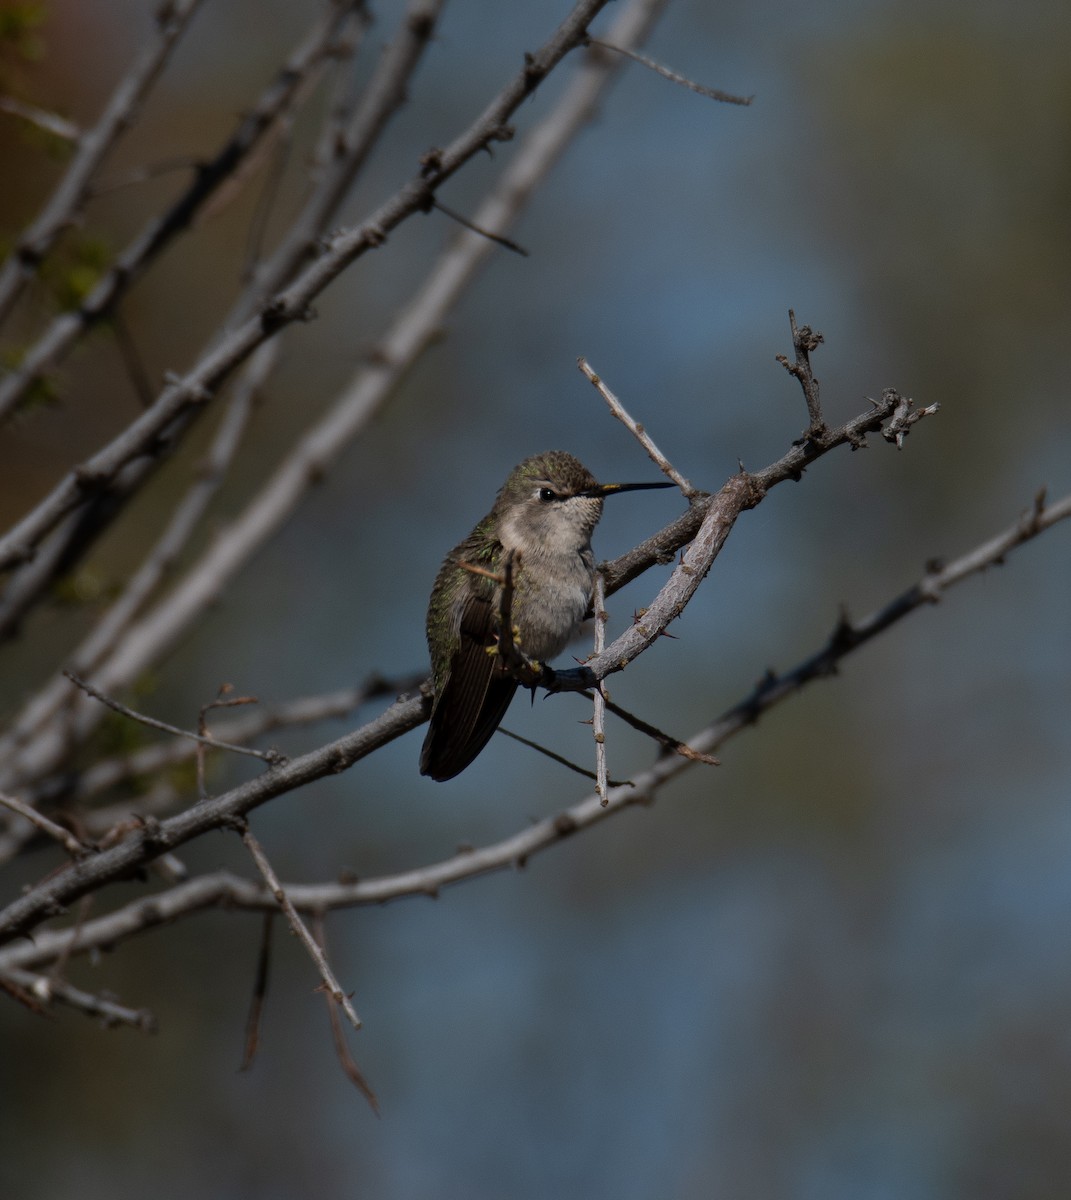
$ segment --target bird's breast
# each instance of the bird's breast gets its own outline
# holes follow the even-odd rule
[[[515,584],[514,619],[520,631],[521,649],[531,658],[546,661],[560,654],[578,631],[590,606],[594,570],[591,550],[562,556],[548,556],[523,562]]]

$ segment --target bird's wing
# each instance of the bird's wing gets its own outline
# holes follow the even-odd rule
[[[457,646],[451,658],[445,681],[436,699],[422,751],[420,765],[421,773],[440,781],[455,777],[479,754],[501,722],[516,690],[517,683],[502,666],[499,658],[487,650],[496,644],[495,623],[496,614],[492,593],[485,597],[470,595],[462,606]]]

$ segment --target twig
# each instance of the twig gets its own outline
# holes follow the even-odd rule
[[[505,573],[490,569],[474,563],[470,563],[464,560],[458,560],[457,564],[460,569],[480,578],[485,578],[499,585],[504,585],[506,580]]]
[[[495,731],[532,749],[574,772],[592,781],[596,781],[596,774],[563,756],[536,742],[500,726]],[[609,783],[614,787],[630,785],[630,780],[613,780]]]
[[[444,0],[410,0],[398,23],[396,35],[385,49],[358,101],[341,100],[331,108],[315,155],[316,185],[272,256],[258,266],[226,323],[230,328],[248,320],[267,299],[293,279],[336,216],[342,202],[388,124],[407,99],[410,80],[433,37]],[[362,4],[339,37],[336,52],[339,58],[354,54],[361,36],[371,19]]]
[[[249,1010],[247,1017],[242,1061],[239,1070],[245,1071],[251,1068],[259,1047],[261,1021],[270,977],[271,955],[271,938],[276,912],[270,911],[265,913],[261,933],[256,972]]]
[[[257,758],[274,767],[286,762],[286,757],[274,750],[263,751],[253,748],[220,741],[214,738],[177,727],[135,711],[103,693],[87,682],[69,671],[63,671],[64,675],[79,688],[117,713],[152,728],[211,747]]]
[[[720,765],[720,761],[714,756],[697,751],[686,743],[664,732],[613,702],[606,699],[605,704],[607,711],[611,712],[633,728],[649,737],[660,745],[665,752],[678,754],[684,757],[703,764],[714,766]],[[595,691],[581,693],[585,698],[593,699]]]
[[[269,151],[271,161],[247,231],[245,253],[245,264],[242,274],[243,282],[250,280],[254,275],[257,264],[262,260],[267,233],[273,210],[277,201],[293,147],[294,105],[292,101],[290,108],[280,119],[278,130],[272,146],[264,148]]]
[[[819,383],[813,372],[810,362],[810,355],[824,340],[823,335],[806,326],[798,329],[794,311],[789,309],[790,325],[796,361],[790,362],[786,355],[776,355],[776,360],[792,375],[798,380],[803,391],[809,417],[809,426],[803,438],[822,437],[826,432],[826,427],[822,417],[819,398]]]
[[[878,430],[892,411],[892,398],[880,407],[836,430],[801,439],[780,461],[753,475],[743,471],[731,478],[715,495],[698,500],[672,527],[674,539],[686,530],[692,533],[690,543],[668,581],[648,605],[642,622],[632,624],[605,650],[576,669],[555,672],[556,690],[587,690],[612,673],[620,671],[657,640],[684,609],[719,554],[740,515],[760,502],[772,485],[799,476],[803,462],[844,442],[857,446],[866,431]],[[659,534],[653,547],[650,541],[630,553],[639,563],[657,561],[667,550],[667,539]],[[616,574],[611,567],[606,568],[607,594],[617,589],[632,571]]]
[[[0,793],[0,804],[27,820],[47,836],[60,843],[73,858],[80,858],[91,852],[91,847],[84,844],[68,830],[57,824],[44,815],[15,797]]]
[[[82,131],[77,125],[57,114],[23,102],[12,96],[0,96],[0,111],[20,117],[51,135],[69,142],[78,142],[82,136]]]
[[[173,0],[159,14],[155,44],[145,50],[116,88],[96,125],[77,136],[77,150],[62,179],[40,215],[20,237],[14,250],[0,269],[0,324],[6,318],[29,280],[64,229],[72,223],[84,202],[92,176],[122,134],[133,124],[138,108],[163,69],[178,40],[198,7],[200,0]],[[11,405],[0,403],[0,415],[8,410]],[[62,136],[71,136],[54,128]]]
[[[301,726],[350,715],[372,699],[416,692],[424,681],[423,674],[415,674],[393,681],[374,675],[359,687],[296,699],[276,705],[264,705],[257,711],[217,725],[216,739],[244,744],[280,728]],[[142,747],[128,755],[99,760],[73,777],[68,773],[44,780],[26,794],[33,805],[60,804],[74,811],[107,790],[132,780],[152,778],[195,757],[196,743],[171,738]],[[142,795],[105,807],[96,807],[80,814],[81,827],[87,836],[101,837],[118,824],[128,819],[133,808],[141,814],[158,816],[173,807],[180,793],[173,787],[157,785]],[[0,862],[9,860],[29,838],[28,832],[9,830],[5,837],[0,837]]]
[[[895,408],[892,418],[882,430],[882,435],[886,440],[894,443],[898,449],[902,449],[904,439],[910,431],[911,426],[924,417],[935,414],[940,408],[939,402],[916,410],[911,399],[897,395],[895,399]]]
[[[277,360],[278,342],[262,345],[244,369],[205,458],[196,469],[195,478],[155,545],[121,592],[68,660],[74,673],[85,676],[95,672],[132,625],[135,617],[169,574],[229,472],[263,388]],[[45,728],[48,721],[73,698],[70,685],[59,673],[25,704],[0,740],[0,764],[10,764],[12,755]],[[20,618],[31,597],[10,597],[7,604],[0,607],[0,635]],[[73,713],[67,727],[70,735],[79,736],[79,723]],[[11,777],[11,769],[0,766],[0,779]]]
[[[364,37],[375,19],[368,4],[359,4],[353,12],[349,24],[341,29],[334,46],[333,80],[331,86],[332,94],[312,158],[309,173],[315,190],[319,190],[332,163],[345,156],[347,127],[362,93],[359,74],[352,67],[362,45]],[[404,24],[399,27],[399,33],[392,44],[405,35],[402,31],[409,28],[409,22],[403,17]],[[366,96],[372,86],[372,79],[363,90]],[[409,8],[407,16],[413,12]]]
[[[124,316],[119,310],[114,310],[111,317],[113,334],[128,377],[141,408],[146,409],[152,403],[155,393],[144,364],[142,357]]]
[[[591,36],[589,44],[624,55],[656,73],[667,80],[685,87],[705,97],[721,102],[742,106],[750,106],[754,97],[741,96],[702,85],[660,64],[651,58],[624,47]]]
[[[144,183],[163,175],[182,170],[195,170],[203,164],[198,159],[189,155],[175,155],[158,161],[118,171],[92,183],[87,192],[87,198],[95,199],[107,194]]]
[[[530,253],[516,242],[509,238],[482,228],[436,199],[433,202],[433,207],[470,231],[487,238],[493,242],[524,257],[528,257]]]
[[[378,1100],[372,1088],[358,1066],[349,1048],[339,1013],[339,1005],[335,1003],[330,995],[325,992],[329,1022],[336,1054],[344,1073],[363,1095],[375,1114],[381,1116]],[[318,912],[312,916],[314,936],[318,945],[326,957],[327,950],[325,926],[323,914]]]
[[[522,566],[522,558],[520,549],[510,549],[505,556],[500,581],[498,627],[495,645],[490,648],[498,657],[501,664],[521,685],[533,689],[541,683],[549,684],[554,674],[550,668],[529,658],[517,641],[517,627],[513,622],[512,607],[515,590],[515,574]]]
[[[788,480],[799,480],[807,467],[832,449],[848,443],[853,449],[865,444],[866,434],[879,432],[895,410],[899,398],[894,389],[887,389],[879,403],[871,401],[872,409],[819,436],[800,438],[780,460],[755,473],[743,471],[729,480],[717,494],[698,498],[681,517],[661,531],[612,562],[601,564],[607,579],[607,594],[611,595],[653,565],[673,563],[676,553],[693,541],[712,509],[720,510],[726,520],[735,520],[739,512],[754,506],[771,487]],[[643,623],[653,638],[660,636],[666,626],[659,620],[653,624]],[[617,647],[615,642],[607,651],[608,656]]]
[[[593,689],[593,706],[592,727],[595,744],[596,774],[596,792],[604,808],[608,803],[607,768],[605,741],[605,722],[606,700],[601,683]],[[605,650],[605,625],[609,615],[605,610],[605,582],[601,572],[596,572],[592,599],[594,614],[594,651],[597,656]]]
[[[221,795],[195,805],[159,822],[146,821],[139,835],[57,872],[14,900],[0,914],[0,942],[63,910],[67,905],[111,879],[127,877],[143,865],[210,830],[225,827],[271,799],[314,780],[346,770],[350,765],[423,723],[430,713],[430,703],[424,696],[398,702],[374,720],[328,744],[259,775]]]
[[[14,999],[36,1015],[43,1016],[48,1014],[45,1005],[36,998],[30,990],[14,979],[0,973],[0,991]],[[32,981],[32,977],[22,976],[28,982]]]
[[[64,981],[52,979],[11,966],[0,973],[0,985],[8,983],[23,989],[37,1002],[44,1006],[56,1000],[90,1016],[101,1018],[107,1026],[127,1025],[146,1033],[155,1033],[157,1029],[156,1017],[148,1010],[128,1008],[107,997],[88,993]]]
[[[291,929],[302,943],[317,969],[329,996],[345,1014],[352,1027],[359,1032],[361,1023],[348,995],[344,992],[334,975],[321,948],[304,923],[277,877],[259,842],[245,822],[240,820],[237,824],[242,839],[279,907],[286,917]]]
[[[89,895],[81,898],[77,906],[76,919],[68,931],[71,936],[64,951],[55,960],[52,964],[48,974],[48,982],[62,982],[62,977],[66,969],[68,961],[77,947],[82,929],[92,910],[94,897]],[[168,882],[176,883],[181,880],[175,879]]]
[[[247,696],[228,698],[228,693],[233,690],[233,685],[226,683],[219,688],[216,699],[200,707],[197,731],[200,739],[195,744],[195,759],[198,789],[198,793],[202,799],[207,798],[207,792],[205,782],[205,747],[211,741],[207,726],[207,713],[215,708],[244,706],[259,703],[255,697]]]
[[[644,426],[637,422],[630,416],[614,393],[607,387],[602,379],[590,366],[585,357],[579,357],[577,366],[595,387],[608,405],[612,414],[626,426],[638,440],[654,463],[680,488],[685,497],[690,499],[699,494],[689,481],[673,467],[651,439]]]

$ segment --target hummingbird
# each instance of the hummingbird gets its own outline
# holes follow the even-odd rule
[[[440,782],[455,777],[477,757],[501,722],[519,684],[498,645],[507,572],[513,587],[510,608],[512,644],[530,662],[539,665],[563,652],[590,612],[595,573],[591,536],[601,516],[604,497],[626,491],[672,487],[670,482],[601,484],[573,455],[563,451],[551,451],[526,458],[509,474],[487,516],[445,558],[432,589],[425,628],[432,662],[433,708],[420,759],[420,772]]]

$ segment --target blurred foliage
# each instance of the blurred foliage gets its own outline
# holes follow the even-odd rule
[[[15,424],[19,417],[25,417],[41,408],[56,404],[59,398],[60,390],[57,374],[50,372],[43,372],[33,382],[15,410]],[[27,347],[18,345],[0,346],[0,370],[17,367],[24,357]]]
[[[47,5],[29,0],[6,0],[0,11],[0,68],[6,58],[16,58],[26,62],[37,62],[44,56],[45,44],[38,32],[47,15]]]
[[[70,311],[78,308],[92,290],[112,260],[113,252],[108,240],[99,236],[83,235],[66,239],[58,249],[46,259],[40,270],[40,277],[49,294],[61,311]]]
[[[39,63],[45,54],[45,40],[41,34],[41,28],[48,15],[47,5],[29,0],[5,0],[0,6],[0,91],[15,94],[23,92],[26,86],[27,68]]]
[[[119,592],[119,582],[109,578],[94,566],[83,566],[73,571],[58,581],[53,590],[53,597],[58,605],[79,607],[92,605],[97,606],[114,598]]]

